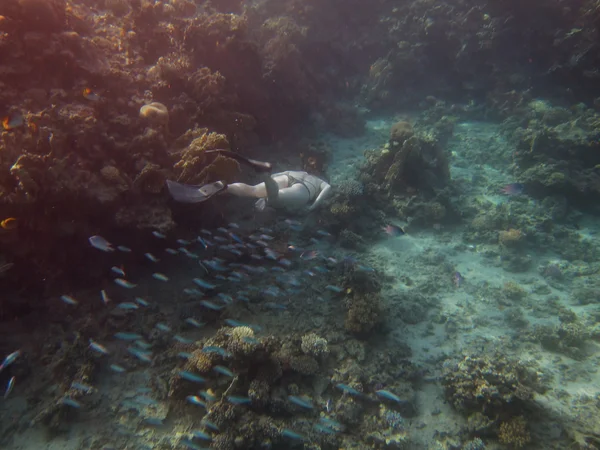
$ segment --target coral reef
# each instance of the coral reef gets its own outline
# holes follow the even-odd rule
[[[444,387],[446,397],[454,407],[468,415],[477,412],[481,412],[488,417],[492,418],[501,417],[511,417],[521,411],[524,406],[531,402],[534,392],[543,389],[536,373],[521,364],[499,356],[494,358],[466,356],[462,361],[445,363],[442,383]]]

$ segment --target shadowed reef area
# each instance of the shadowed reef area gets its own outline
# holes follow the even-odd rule
[[[7,386],[0,408],[0,449],[240,449],[381,450],[570,449],[600,449],[600,0],[253,0],[0,0],[0,363],[0,388]],[[313,211],[257,210],[255,200],[227,195],[227,183],[259,184],[262,179],[242,158],[271,162],[274,172],[305,171],[332,185],[331,194]],[[223,192],[200,204],[179,204],[170,197],[165,181],[201,186],[220,181]]]

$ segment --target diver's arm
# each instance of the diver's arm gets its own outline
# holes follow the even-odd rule
[[[323,181],[321,184],[321,190],[318,196],[314,202],[308,209],[312,211],[319,207],[320,204],[330,195],[331,191],[331,185]]]

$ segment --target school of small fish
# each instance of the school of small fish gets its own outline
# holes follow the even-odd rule
[[[323,248],[332,235],[325,230],[318,230],[315,237],[308,238],[307,249],[277,237],[282,230],[285,234],[304,231],[301,222],[287,219],[281,231],[262,227],[247,234],[235,222],[212,231],[204,229],[193,239],[176,239],[171,247],[164,247],[164,254],[142,253],[145,259],[163,271],[154,271],[151,276],[156,282],[169,283],[173,275],[167,274],[170,257],[182,257],[198,265],[198,275],[189,280],[189,285],[182,290],[208,312],[213,311],[224,313],[233,305],[254,302],[274,311],[288,309],[291,295],[305,293],[309,286],[320,295],[344,295],[344,287],[328,284],[338,263],[359,271],[374,273],[375,269],[362,264],[352,257],[346,257],[342,260],[323,254]],[[152,338],[132,331],[119,331],[113,334],[114,342],[100,342],[89,338],[89,349],[106,362],[106,367],[116,375],[132,370],[130,365],[112,360],[120,341],[125,343],[127,352],[142,363],[151,364],[154,358]],[[123,261],[117,261],[108,271],[117,287],[113,295],[108,288],[101,290],[99,296],[103,305],[129,314],[153,307],[149,301],[134,295],[131,301],[112,301],[135,290],[143,280],[130,280]],[[111,258],[118,259],[127,254],[137,254],[131,248],[123,245],[114,245],[102,236],[94,235],[89,238],[89,243],[94,249],[112,254]],[[203,419],[204,430],[196,430],[179,442],[190,449],[202,448],[197,441],[211,441],[211,431],[218,431],[218,426]],[[345,427],[331,418],[322,417],[313,429],[329,434],[344,431]],[[216,400],[216,396],[209,390],[203,390],[186,398],[189,403],[207,409],[207,404]],[[317,407],[310,397],[299,395],[289,395],[288,400],[302,410],[313,410]],[[182,370],[178,372],[180,378],[190,383],[205,384],[206,378],[192,372]],[[364,399],[368,396],[347,385],[337,383],[336,388],[346,395]],[[59,400],[64,406],[79,409],[85,406],[81,399],[66,395]],[[246,395],[228,395],[224,398],[233,405],[248,405],[253,402]],[[399,397],[387,390],[378,390],[372,394],[383,401],[402,402]],[[69,308],[77,307],[83,301],[66,292],[58,298]],[[0,367],[0,373],[12,365],[23,353],[17,350],[5,357]],[[215,375],[234,379],[237,375],[225,365],[218,365],[213,368]],[[260,333],[260,326],[225,318],[222,322],[231,327],[247,326]],[[225,359],[232,356],[222,347],[206,346],[201,350],[206,353],[216,353]],[[285,428],[280,435],[294,441],[307,441],[307,437]],[[72,383],[71,388],[84,393],[94,392],[97,388],[78,381]],[[201,328],[206,324],[195,317],[187,317],[183,321],[195,330]],[[395,237],[403,235],[405,231],[394,225],[387,225],[383,230],[389,235]],[[161,333],[173,333],[173,326],[159,321],[154,328]],[[147,396],[137,396],[133,401],[147,405],[156,405],[157,401]],[[190,344],[195,341],[180,334],[175,334],[171,336],[174,342]],[[157,417],[145,417],[144,423],[154,426],[163,426],[163,420]],[[16,377],[12,376],[5,390],[4,397],[8,397],[15,388]],[[151,235],[167,244],[169,237],[155,230]],[[185,360],[190,357],[190,353],[180,352],[179,357]],[[248,342],[260,343],[259,338],[247,337]],[[317,276],[322,278],[322,288],[314,281]],[[323,407],[329,413],[331,408],[329,400]],[[139,388],[145,392],[151,392],[150,388]]]

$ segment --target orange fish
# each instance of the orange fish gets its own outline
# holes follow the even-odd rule
[[[89,88],[85,88],[83,91],[83,95],[87,100],[94,101],[98,101],[100,100],[100,96],[94,92]]]
[[[20,114],[11,114],[13,115],[5,116],[2,120],[2,125],[4,129],[8,131],[21,126],[24,124],[24,119],[22,115]]]
[[[4,229],[9,230],[14,229],[16,228],[18,224],[18,220],[15,218],[10,217],[12,218],[3,219],[0,223],[0,226]]]

